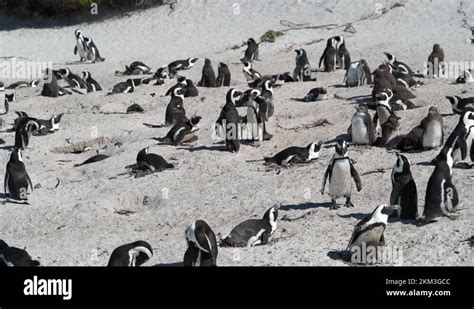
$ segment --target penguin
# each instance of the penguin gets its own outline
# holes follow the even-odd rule
[[[41,94],[42,96],[51,97],[55,97],[62,96],[67,94],[71,94],[71,92],[59,86],[57,80],[57,72],[48,68],[45,72],[45,78],[44,76],[45,83],[43,84],[43,88]],[[45,82],[48,81],[50,82]]]
[[[83,162],[84,163],[79,164],[75,164],[74,167],[79,167],[85,165],[87,165],[95,163],[100,162],[109,158],[111,156],[100,154],[99,154],[97,150],[97,154]]]
[[[28,189],[34,190],[31,180],[26,170],[22,157],[21,148],[15,148],[11,154],[9,162],[7,163],[5,176],[4,181],[4,191],[9,200],[16,202],[23,203],[27,204],[28,196]]]
[[[249,103],[247,108],[246,121],[246,139],[249,139],[254,142],[254,146],[259,147],[265,138],[264,139],[265,129],[265,120],[263,116],[266,112],[266,106],[265,102],[261,96],[256,93],[252,93],[249,99]]]
[[[474,111],[474,97],[462,98],[458,96],[447,96],[446,99],[448,99],[452,106],[452,109],[455,114],[459,114],[460,115],[466,111],[468,110],[473,111]]]
[[[345,44],[345,39],[343,36],[339,35],[340,36],[336,36],[333,38],[336,42],[336,48],[339,59],[341,59],[342,68],[347,71],[351,64],[351,58]]]
[[[281,73],[274,75],[273,75],[271,79],[275,87],[276,86],[281,86],[286,83],[289,82],[296,82],[296,81],[290,72],[283,72],[285,73]]]
[[[322,56],[321,57],[319,63],[319,68],[321,68],[321,64],[322,64],[324,60],[324,71],[327,72],[331,72],[335,71],[340,60],[339,56],[337,52],[337,43],[335,39],[331,38],[327,40],[327,44]]]
[[[457,146],[462,152],[461,158],[465,158],[467,154],[467,149],[465,141],[462,136],[451,135],[447,140],[442,150],[436,158],[436,165],[434,170],[428,181],[426,192],[424,210],[422,218],[427,224],[438,220],[436,219],[443,216],[451,217],[451,214],[456,211],[456,208],[459,202],[458,192],[452,180],[452,170],[455,160],[454,151]],[[472,113],[473,117],[472,119],[474,123],[474,113]]]
[[[418,217],[418,198],[417,187],[411,172],[411,164],[407,157],[397,153],[397,160],[394,166],[393,166],[391,175],[392,189],[390,197],[390,205],[396,205],[400,206],[397,210],[398,217],[402,219],[416,220]]]
[[[202,77],[199,83],[198,82],[198,86],[205,87],[216,87],[216,79],[213,67],[212,68],[211,60],[207,58],[206,57],[205,62],[205,63],[202,70]]]
[[[183,88],[184,90],[184,97],[195,97],[199,95],[199,92],[192,81],[193,80],[187,79],[184,77],[179,77],[177,80],[177,84],[167,90],[165,96],[171,95],[175,88]]]
[[[190,224],[185,231],[185,237],[187,245],[188,246],[184,256],[184,267],[202,267],[217,266],[218,249],[216,235],[208,224],[202,220],[198,220]]]
[[[136,159],[138,168],[142,171],[159,172],[168,169],[173,169],[174,165],[167,162],[162,156],[155,154],[149,152],[149,147],[141,150],[138,154]]]
[[[397,60],[395,55],[387,52],[384,52],[388,60],[388,63],[394,67],[399,71],[403,69],[409,73],[411,75],[415,74],[414,73],[410,67],[404,63]]]
[[[91,92],[102,91],[102,89],[98,82],[94,79],[92,77],[90,72],[86,71],[82,72],[82,79],[86,82],[87,88],[87,92]]]
[[[377,127],[377,121],[382,125],[387,121],[390,116],[390,115],[394,114],[392,108],[389,103],[390,98],[389,94],[391,94],[388,89],[384,89],[379,93],[377,94],[376,99],[376,114],[375,114],[373,119],[374,127]]]
[[[327,169],[324,175],[321,190],[321,194],[324,195],[324,191],[326,186],[326,182],[329,178],[329,194],[331,197],[331,209],[338,209],[339,207],[336,202],[337,198],[346,197],[345,207],[355,207],[351,201],[352,186],[351,182],[351,178],[353,179],[359,193],[362,189],[362,185],[361,180],[357,171],[353,165],[353,161],[347,156],[347,143],[343,140],[339,140],[335,147],[336,152],[331,160]]]
[[[164,83],[163,79],[167,79],[171,78],[171,76],[168,69],[168,66],[164,65],[157,69],[157,70],[153,76],[153,78],[157,80],[157,84],[161,84]]]
[[[194,115],[188,122],[175,124],[165,137],[161,138],[157,138],[159,142],[176,146],[190,141],[195,138],[197,133],[199,129],[198,125],[201,119],[201,116]]]
[[[48,120],[38,119],[36,120],[40,127],[40,129],[34,132],[33,131],[33,135],[45,135],[50,133],[54,133],[55,131],[59,130],[59,124],[64,114],[60,113],[61,114],[55,114]]]
[[[225,140],[225,146],[226,150],[235,153],[239,152],[240,148],[241,123],[239,114],[235,105],[240,99],[242,93],[236,89],[230,89],[227,93],[226,98],[226,102],[224,106],[221,111],[220,115],[216,122],[216,128],[221,128],[221,132],[225,134],[224,138]]]
[[[266,106],[265,110],[267,111],[262,115],[264,116],[264,120],[267,120],[272,117],[274,113],[273,94],[273,83],[269,80],[264,83],[263,86],[260,97],[264,100]]]
[[[440,46],[439,44],[434,44],[433,47],[431,54],[429,55],[427,63],[428,67],[428,76],[438,76],[441,71],[444,75],[444,60],[445,58],[444,51]]]
[[[401,87],[408,88],[416,86],[418,84],[411,74],[410,74],[404,66],[399,67],[398,69],[393,66],[389,64],[391,74],[393,75],[397,82],[397,87]]]
[[[391,89],[384,89],[383,91],[387,93],[389,97],[389,103],[393,111],[407,110],[412,109],[419,108],[412,101],[406,98],[401,94],[399,93],[395,94]]]
[[[457,125],[454,129],[451,134],[448,138],[448,140],[457,137],[460,139],[459,143],[465,145],[466,150],[466,154],[464,156],[462,147],[454,147],[453,154],[454,164],[457,168],[462,166],[458,163],[464,160],[469,153],[471,162],[474,162],[474,110],[472,111],[467,111],[462,114]],[[446,143],[443,147],[446,148]]]
[[[327,89],[323,87],[318,87],[310,90],[307,95],[303,98],[293,98],[293,100],[303,102],[314,102],[318,101],[327,100],[328,98]]]
[[[310,144],[305,148],[303,147],[290,147],[283,150],[271,157],[264,158],[264,161],[268,163],[273,163],[279,165],[287,166],[291,164],[307,163],[319,158],[319,153],[321,148],[322,142],[314,142]]]
[[[241,59],[241,61],[250,62],[259,61],[259,44],[253,38],[249,38],[247,42],[247,49],[246,49],[244,58]]]
[[[473,83],[474,82],[473,71],[471,70],[464,70],[460,75],[455,82],[457,84]]]
[[[351,63],[347,69],[343,82],[345,83],[347,87],[358,87],[364,85],[368,85],[372,84],[372,77],[370,69],[366,60],[362,59]]]
[[[372,73],[373,77],[373,82],[374,86],[372,92],[372,97],[373,101],[376,101],[376,97],[378,94],[386,89],[391,89],[396,85],[396,81],[394,77],[388,72],[386,70],[382,70],[379,68]]]
[[[138,267],[142,265],[148,261],[153,255],[153,250],[151,246],[148,242],[144,241],[137,241],[132,243],[120,246],[113,250],[108,263],[107,267]]]
[[[28,81],[21,81],[10,84],[6,89],[13,90],[30,87],[32,88],[36,88],[39,84],[41,80],[39,79],[34,79],[36,80]]]
[[[250,247],[267,244],[277,228],[277,223],[279,206],[274,206],[266,211],[262,219],[249,219],[241,223],[234,227],[228,236],[224,239],[222,241],[220,245],[224,247]]]
[[[9,103],[7,98],[6,97],[5,90],[3,82],[0,81],[0,115],[3,115],[8,113],[9,109]]]
[[[106,60],[105,58],[101,57],[98,49],[96,45],[91,37],[84,37],[85,44],[89,47],[88,48],[87,60],[92,60],[93,63],[98,62],[102,62]]]
[[[192,68],[199,59],[191,57],[185,60],[178,60],[171,63],[167,65],[169,72],[176,72],[182,70],[188,70]]]
[[[351,120],[351,125],[348,130],[348,133],[352,143],[358,145],[367,145],[371,146],[375,140],[375,132],[374,127],[371,116],[366,105],[364,104],[360,104],[355,107],[356,111]]]
[[[186,77],[182,76],[181,76],[177,78],[177,84],[168,89],[166,93],[165,92],[165,96],[167,96],[171,95],[176,88],[185,88],[187,85],[187,81]],[[185,94],[184,96],[186,97]]]
[[[246,107],[250,106],[252,100],[256,97],[260,95],[261,95],[261,90],[252,88],[245,91],[243,93],[240,100],[236,103],[236,106],[239,107]]]
[[[309,61],[307,57],[306,51],[303,49],[297,49],[296,51],[295,49],[296,55],[296,66],[293,74],[293,78],[294,80],[303,82],[310,81],[316,81],[316,78],[312,78],[311,75],[311,69]]]
[[[387,225],[388,217],[399,208],[396,206],[380,205],[369,215],[365,216],[360,222],[358,222],[353,231],[347,247],[346,251],[351,258],[356,254],[357,250],[363,250],[363,248],[377,247],[381,247],[385,246],[384,232]],[[360,255],[365,256],[369,259],[369,257],[374,258],[376,261],[378,258],[366,252],[361,252]],[[366,262],[375,262],[371,260]]]
[[[389,141],[394,132],[396,132],[399,128],[399,122],[400,118],[393,113],[388,117],[388,118],[381,126],[381,136],[374,141],[373,146],[378,147],[384,147]]]
[[[23,150],[27,149],[32,134],[42,129],[42,127],[38,121],[38,119],[29,117],[25,117],[19,121],[18,125],[15,131],[15,147]]]
[[[171,99],[167,106],[165,116],[165,126],[170,126],[174,125],[178,123],[183,123],[189,121],[186,117],[186,112],[184,108],[184,88],[177,88],[172,91]]]
[[[15,118],[13,127],[12,127],[11,131],[16,131],[16,129],[18,126],[21,120],[26,117],[26,118],[29,117],[27,113],[25,112],[19,111],[15,111],[18,117],[16,118]]]
[[[442,146],[444,142],[443,118],[435,107],[431,107],[429,110],[428,115],[422,120],[420,124],[409,132],[397,145],[397,149],[404,151],[423,150],[428,150]]]
[[[150,74],[151,70],[151,68],[142,62],[138,61],[133,61],[129,66],[125,66],[125,75],[143,75]]]
[[[259,72],[254,69],[251,62],[243,61],[244,69],[243,67],[243,72],[246,79],[249,84],[256,81],[257,80],[262,78],[262,76]]]
[[[113,94],[126,93],[132,93],[135,91],[136,85],[133,79],[127,79],[127,81],[118,83],[113,87],[112,91],[107,94],[109,95]]]
[[[216,86],[219,87],[225,86],[226,87],[230,86],[231,78],[231,74],[227,65],[221,62],[218,66],[218,75],[216,81]]]
[[[0,240],[0,268],[3,267],[36,267],[40,266],[40,262],[36,260],[33,260],[26,250],[17,248],[15,247],[11,247],[6,243],[2,240]]]
[[[67,67],[66,69],[62,69],[58,70],[58,74],[64,79],[65,79],[68,84],[71,88],[78,88],[79,90],[87,92],[87,87],[88,89],[87,83],[81,78],[77,75],[72,73]]]
[[[89,51],[89,46],[86,44],[85,39],[80,29],[77,29],[76,31],[75,29],[76,45],[74,48],[74,55],[77,55],[79,52],[80,61],[84,63],[87,59]]]

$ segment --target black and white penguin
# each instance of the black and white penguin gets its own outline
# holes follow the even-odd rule
[[[356,145],[372,145],[375,140],[375,131],[371,116],[366,105],[364,104],[360,104],[355,107],[356,111],[351,120],[351,125],[348,130],[348,132],[351,142]]]
[[[382,125],[387,121],[390,116],[390,115],[395,114],[394,113],[390,104],[389,105],[390,97],[392,93],[389,89],[385,89],[376,95],[376,113],[373,118],[374,127],[376,128],[377,126],[377,121]]]
[[[36,88],[39,84],[41,80],[39,79],[35,79],[31,81],[21,81],[10,84],[6,89],[15,90],[23,88],[31,87],[32,88]]]
[[[387,225],[388,217],[399,207],[395,206],[380,205],[372,213],[364,217],[355,227],[346,249],[347,253],[351,256],[356,253],[356,250],[363,250],[364,246],[367,250],[371,247],[378,247],[385,246],[384,232]],[[366,261],[369,262],[374,262],[377,257],[366,254],[368,252],[359,252],[363,256],[374,258],[374,261]]]
[[[439,44],[434,44],[431,54],[429,55],[427,63],[428,67],[428,76],[439,76],[440,72],[444,74],[445,64],[444,62],[445,58],[444,51],[440,46]]]
[[[183,123],[189,121],[186,117],[186,112],[184,108],[184,94],[185,90],[182,88],[175,88],[172,93],[170,101],[167,106],[165,116],[165,126],[169,126],[174,125],[178,123]]]
[[[133,61],[129,66],[125,66],[125,70],[124,75],[143,75],[150,74],[151,70],[151,68],[142,62],[138,61]]]
[[[111,92],[108,93],[108,95],[112,94],[127,93],[132,93],[135,91],[136,85],[133,79],[128,79],[124,82],[121,82],[115,85],[114,86]]]
[[[141,150],[138,154],[136,159],[138,168],[143,171],[158,172],[168,169],[173,169],[174,165],[167,162],[162,156],[155,154],[149,152],[149,147]]]
[[[472,70],[464,70],[456,80],[455,83],[458,84],[472,83],[474,82],[474,78],[473,75],[474,71]]]
[[[398,144],[396,148],[403,151],[424,150],[428,150],[442,146],[444,142],[444,130],[443,126],[444,122],[442,116],[434,106],[429,109],[428,115],[422,120],[420,124],[409,132]]]
[[[61,69],[57,71],[60,76],[65,80],[72,89],[78,89],[83,92],[87,92],[88,86],[87,84],[82,78],[75,74],[71,72],[69,68],[65,68],[67,69]]]
[[[28,147],[31,136],[35,133],[42,129],[42,127],[38,121],[38,119],[29,117],[25,117],[19,121],[18,125],[15,131],[15,147],[24,150]]]
[[[82,32],[79,28],[75,31],[76,45],[74,48],[74,55],[77,55],[79,52],[80,61],[83,62],[87,60],[87,58],[89,51],[89,47],[86,43]]]
[[[181,76],[177,78],[177,83],[166,91],[165,96],[168,96],[172,94],[176,88],[185,88],[187,85],[187,81],[186,77],[182,76]],[[184,95],[185,97],[187,96],[185,95]]]
[[[7,98],[6,97],[5,90],[3,82],[0,81],[0,115],[3,115],[8,113],[9,109],[9,103]]]
[[[261,74],[253,68],[252,63],[247,61],[243,61],[242,64],[244,65],[243,72],[244,75],[246,79],[249,84],[256,81],[257,80],[262,78],[262,74]]]
[[[154,73],[153,78],[157,80],[157,84],[155,85],[160,85],[164,83],[164,81],[162,80],[167,79],[172,78],[172,77],[169,72],[168,67],[167,65],[164,65],[159,68],[158,68],[156,72]]]
[[[327,100],[328,98],[327,89],[323,87],[318,87],[310,90],[307,95],[303,98],[293,98],[293,100],[303,102],[314,102],[318,101]]]
[[[388,142],[389,142],[392,135],[398,130],[400,125],[399,122],[400,118],[393,113],[392,112],[388,118],[381,126],[381,136],[377,138],[373,144],[373,146],[378,147],[382,147],[386,146]]]
[[[26,250],[14,247],[11,247],[6,243],[2,240],[0,240],[0,267],[35,267],[40,266],[40,262],[36,260],[33,260]]]
[[[183,88],[184,90],[184,97],[195,97],[199,95],[199,91],[198,91],[191,79],[186,79],[186,78],[182,76],[177,79],[177,84],[173,86],[169,89],[166,91],[165,96],[171,95],[176,88]]]
[[[24,165],[20,148],[16,148],[11,154],[10,159],[6,167],[6,172],[4,182],[4,188],[5,194],[9,200],[16,202],[23,203],[27,203],[28,197],[28,190],[30,187],[33,192],[33,185]]]
[[[397,209],[398,217],[404,219],[416,220],[418,216],[418,198],[417,187],[412,175],[410,162],[406,156],[397,153],[397,160],[392,169],[391,177],[392,187],[392,191],[390,197],[390,205],[396,205],[401,206]]]
[[[364,85],[369,85],[373,83],[372,78],[371,72],[367,62],[364,58],[360,60],[351,63],[347,69],[343,82],[345,83],[347,87],[358,87]]]
[[[79,164],[75,164],[74,167],[79,167],[85,165],[87,165],[95,163],[100,162],[109,158],[110,157],[109,155],[99,154],[99,152],[97,149],[97,154],[86,160],[83,163]]]
[[[273,116],[274,112],[273,93],[273,85],[272,81],[268,80],[263,85],[260,97],[264,99],[266,107],[265,109],[267,111],[261,115],[263,115],[265,120],[269,119]]]
[[[199,59],[197,58],[192,57],[185,60],[178,60],[171,63],[167,65],[169,72],[176,72],[182,70],[187,70],[192,68]]]
[[[236,106],[239,107],[246,107],[250,106],[252,100],[256,97],[262,94],[260,89],[252,89],[254,88],[244,91],[243,93],[240,100],[237,102]]]
[[[235,89],[231,89],[227,92],[226,99],[226,103],[222,109],[219,117],[216,122],[216,127],[224,136],[225,142],[225,146],[226,150],[236,154],[240,150],[241,128],[241,121],[240,117],[236,108],[236,103],[241,99],[242,93]]]
[[[338,35],[340,36],[335,36],[334,39],[336,42],[336,50],[340,60],[341,58],[341,66],[344,70],[348,70],[351,64],[351,58],[349,53],[346,47],[345,40],[344,36]]]
[[[266,211],[262,219],[250,219],[243,222],[234,227],[228,236],[224,239],[222,241],[220,245],[224,247],[252,247],[258,245],[263,245],[267,244],[277,228],[277,223],[279,206],[274,206]]]
[[[406,71],[410,74],[408,75],[413,75],[414,73],[410,67],[406,64],[402,62],[397,60],[395,55],[387,52],[384,53],[388,60],[389,61],[387,62],[399,71]]]
[[[71,92],[59,86],[57,81],[58,75],[57,71],[51,70],[49,68],[45,70],[45,74],[43,88],[41,94],[42,96],[51,97],[55,97],[62,96],[67,94],[71,94]]]
[[[333,38],[331,38],[327,40],[327,44],[322,56],[321,57],[319,63],[319,68],[321,68],[321,64],[322,64],[324,60],[324,71],[327,72],[331,72],[335,71],[337,67],[337,63],[341,61],[337,52],[337,41]]]
[[[214,70],[212,66],[211,61],[210,59],[206,58],[205,63],[202,70],[202,77],[199,83],[198,82],[198,86],[205,87],[216,87],[216,78]]]
[[[316,81],[316,78],[312,78],[311,73],[311,67],[305,50],[303,49],[297,49],[296,51],[295,49],[296,55],[296,66],[294,70],[293,77],[294,80],[303,82],[310,81]]]
[[[455,137],[459,137],[459,144],[465,145],[464,148],[466,148],[466,155],[464,155],[462,147],[454,147],[453,153],[454,167],[461,167],[462,165],[460,162],[464,160],[469,156],[471,162],[474,162],[474,111],[467,111],[462,114],[457,125],[452,132],[448,138],[443,148],[449,147],[450,143],[447,142],[451,139],[454,139]]]
[[[324,195],[324,191],[326,186],[326,182],[329,178],[329,194],[331,197],[331,209],[338,209],[337,199],[342,197],[346,198],[345,207],[355,207],[351,201],[352,186],[351,182],[353,178],[359,193],[362,189],[361,180],[357,171],[353,165],[352,160],[347,155],[347,144],[343,139],[337,142],[335,148],[336,152],[331,160],[323,178],[323,181],[321,189],[321,194]]]
[[[217,240],[215,234],[206,222],[201,220],[197,220],[187,227],[185,233],[185,237],[188,247],[184,256],[184,267],[202,267],[217,266],[217,261],[218,251]]]
[[[372,92],[372,97],[373,101],[377,101],[376,97],[378,94],[386,89],[391,89],[396,86],[396,81],[392,74],[387,70],[381,69],[382,68],[378,68],[372,73],[373,77],[373,82],[374,86]]]
[[[21,120],[26,117],[27,118],[29,117],[27,113],[22,111],[15,111],[18,117],[16,118],[15,118],[13,126],[11,130],[12,131],[16,131],[16,129],[18,126]]]
[[[157,138],[159,142],[176,146],[194,140],[199,129],[198,125],[202,117],[195,115],[193,115],[188,122],[175,124],[165,137],[161,138]]]
[[[466,111],[471,110],[469,111],[474,111],[474,97],[462,98],[458,96],[447,96],[446,99],[448,99],[452,106],[452,108],[453,112],[460,115]]]
[[[218,66],[218,75],[216,81],[216,86],[219,87],[225,86],[226,87],[230,86],[231,78],[231,74],[229,69],[227,65],[226,64],[221,62]]]
[[[102,89],[100,85],[96,80],[92,78],[91,73],[87,71],[83,71],[85,72],[82,72],[82,79],[86,82],[87,86],[87,92],[91,92],[102,91]]]
[[[290,147],[283,150],[271,157],[265,157],[264,161],[268,163],[273,163],[279,165],[287,166],[291,164],[307,163],[319,158],[319,153],[321,148],[322,142],[314,142],[305,147]]]
[[[105,58],[101,57],[97,46],[96,45],[93,40],[92,37],[84,37],[84,41],[88,48],[87,60],[92,60],[93,63],[97,62],[101,62],[105,61]]]
[[[259,59],[259,44],[253,38],[249,38],[247,42],[247,49],[246,49],[244,58],[241,59],[241,61],[250,62],[258,61]]]
[[[36,119],[37,123],[40,125],[40,129],[34,132],[33,131],[33,135],[45,135],[50,133],[54,133],[55,131],[59,130],[59,125],[62,118],[64,114],[60,113],[61,114],[54,114],[50,119],[46,120],[40,119]]]
[[[108,263],[107,267],[138,267],[142,265],[148,261],[153,255],[153,250],[151,246],[148,242],[144,241],[138,241],[120,246],[113,250]]]

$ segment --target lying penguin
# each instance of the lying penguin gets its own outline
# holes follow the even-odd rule
[[[153,252],[152,248],[148,242],[142,241],[138,241],[133,243],[123,245],[116,248],[112,253],[107,266],[110,267],[138,267],[146,262],[153,256]]]
[[[201,119],[201,116],[193,115],[190,120],[184,123],[179,123],[174,125],[165,137],[156,139],[160,142],[165,144],[177,146],[187,142],[190,142],[197,139],[196,135],[199,130],[198,125]]]
[[[319,152],[321,148],[322,142],[314,142],[310,144],[305,148],[303,147],[290,147],[283,150],[278,153],[272,157],[267,157],[263,160],[268,163],[273,163],[279,165],[287,166],[291,164],[306,163],[319,158]]]
[[[184,267],[192,267],[217,266],[217,259],[218,251],[217,242],[215,234],[207,223],[201,220],[198,220],[189,225],[185,232],[185,237],[188,247],[184,256]]]
[[[148,171],[152,173],[174,168],[174,164],[169,164],[164,158],[157,154],[149,153],[149,147],[141,150],[138,154],[136,159],[138,168],[142,171]]]
[[[40,262],[36,260],[33,260],[26,250],[20,249],[15,247],[11,247],[6,243],[2,240],[0,240],[0,267],[33,267],[40,266]]]
[[[312,102],[326,100],[328,99],[327,89],[323,87],[317,87],[319,88],[314,88],[310,90],[308,94],[303,98],[302,99],[298,98],[293,98],[292,100],[303,102]]]
[[[274,233],[276,229],[279,206],[274,206],[266,211],[262,219],[249,219],[237,225],[226,238],[221,241],[220,245],[224,247],[250,247],[258,245],[263,245],[268,243],[270,238]]]

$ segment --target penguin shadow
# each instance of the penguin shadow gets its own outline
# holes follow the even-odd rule
[[[15,146],[14,145],[10,145],[8,146],[2,146],[1,145],[0,150],[4,150],[11,151],[15,149]]]
[[[305,210],[319,208],[330,208],[331,204],[330,202],[326,202],[322,203],[308,203],[296,204],[284,205],[280,206],[280,211],[300,210]]]
[[[176,262],[172,263],[161,263],[153,265],[151,266],[154,267],[184,267],[184,263],[182,262]]]
[[[327,254],[328,257],[333,260],[339,260],[345,262],[349,261],[348,260],[348,252],[344,250],[329,250]]]
[[[223,145],[221,146],[207,146],[189,147],[188,148],[184,147],[176,148],[176,150],[186,150],[192,153],[192,152],[201,151],[212,151],[210,152],[217,151],[222,152],[226,151],[224,146]]]
[[[338,214],[338,216],[344,219],[354,218],[360,221],[361,220],[367,216],[367,214],[365,213],[350,213],[352,214],[348,214],[344,215]]]

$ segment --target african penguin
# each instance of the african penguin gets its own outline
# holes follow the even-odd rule
[[[377,138],[373,144],[373,146],[378,147],[384,147],[389,141],[394,132],[396,132],[399,128],[400,124],[399,123],[400,118],[393,113],[388,117],[388,118],[381,126],[381,136]]]
[[[20,148],[16,148],[10,155],[10,159],[6,167],[6,172],[4,180],[4,191],[9,200],[22,203],[27,203],[28,197],[28,192],[29,186],[33,192],[33,185],[24,165]]]
[[[464,70],[460,75],[455,82],[456,84],[473,83],[474,81],[473,73],[474,71],[472,70]]]
[[[148,242],[142,241],[137,241],[132,243],[120,246],[113,250],[108,263],[107,267],[138,267],[142,265],[148,261],[153,255],[153,250],[151,246]]]
[[[42,129],[41,125],[38,121],[38,119],[29,117],[25,117],[19,121],[18,125],[15,131],[15,147],[23,150],[27,149],[32,134]]]
[[[210,59],[206,58],[205,63],[202,70],[202,77],[199,83],[198,82],[198,86],[205,87],[216,87],[216,78],[214,70],[212,66],[211,61]]]
[[[130,64],[130,65],[125,67],[125,75],[141,75],[150,74],[151,70],[151,68],[142,62],[138,61],[135,61]]]
[[[51,97],[55,97],[62,96],[67,94],[71,94],[71,92],[59,86],[57,81],[58,75],[57,71],[51,70],[48,68],[45,72],[44,82],[43,87],[41,94],[42,96]]]
[[[81,30],[79,29],[78,29],[75,31],[76,45],[74,48],[74,55],[77,55],[79,52],[80,61],[83,62],[87,60],[87,58],[89,51],[89,47],[86,43],[83,35]]]
[[[404,63],[397,60],[395,55],[387,52],[383,53],[385,54],[388,60],[388,63],[397,69],[398,71],[403,70],[407,71],[409,73],[407,74],[413,75],[414,73],[409,66]]]
[[[77,75],[72,73],[69,68],[65,68],[67,69],[62,69],[58,70],[58,74],[67,82],[69,86],[73,89],[77,88],[83,92],[87,92],[87,87],[88,89],[87,83],[81,78]]]
[[[429,55],[427,63],[428,67],[428,76],[439,76],[440,72],[444,74],[444,59],[445,57],[443,49],[441,48],[439,44],[434,44],[432,51],[433,52]]]
[[[392,189],[390,197],[390,205],[396,205],[401,206],[397,209],[398,217],[404,219],[416,220],[418,216],[418,198],[417,187],[411,172],[411,164],[407,157],[397,153],[397,160],[392,169],[391,179],[392,185]]]
[[[365,59],[361,59],[361,60],[351,63],[347,69],[343,82],[345,83],[347,87],[358,87],[364,85],[368,85],[372,84],[372,77],[370,69]]]
[[[218,66],[218,75],[216,81],[216,86],[219,87],[225,86],[226,87],[230,86],[231,78],[231,74],[227,65],[221,62]]]
[[[241,59],[241,61],[251,62],[258,61],[259,59],[259,44],[253,38],[249,38],[246,44],[247,44],[247,49],[246,49],[244,58]]]
[[[184,94],[185,90],[182,88],[175,88],[172,93],[170,101],[167,106],[165,116],[165,126],[171,126],[175,124],[180,123],[187,122],[188,120],[186,117],[186,112],[184,108]]]
[[[45,135],[50,133],[54,133],[55,131],[59,130],[59,124],[64,114],[60,113],[61,114],[53,114],[53,116],[48,120],[38,119],[36,120],[39,125],[40,125],[40,129],[34,132],[33,131],[33,135]]]
[[[422,120],[420,124],[409,132],[400,142],[397,147],[398,149],[403,151],[420,150],[428,150],[442,146],[444,142],[444,133],[443,124],[444,122],[442,117],[436,108],[437,107],[431,107],[429,110],[428,115]]]
[[[161,138],[157,138],[159,142],[176,146],[190,141],[195,138],[197,133],[199,129],[198,125],[202,117],[195,115],[193,115],[189,121],[185,123],[181,123],[175,124],[165,137]]]
[[[40,266],[40,262],[36,260],[33,260],[26,250],[14,247],[11,247],[2,240],[0,240],[0,267],[35,267]]]
[[[135,91],[136,85],[133,79],[127,79],[127,81],[118,83],[119,84],[114,85],[114,86],[111,92],[108,93],[108,95],[112,94],[127,93],[132,93]]]
[[[5,90],[3,82],[0,81],[0,114],[3,115],[8,113],[9,109],[9,105],[8,100],[6,97]]]
[[[86,83],[87,87],[87,92],[92,92],[101,91],[102,89],[98,82],[94,79],[92,77],[90,72],[86,71],[82,72],[83,79]]]
[[[197,61],[198,60],[200,59],[192,57],[185,60],[178,60],[171,63],[167,66],[169,71],[172,72],[176,72],[182,70],[187,70],[192,68]]]
[[[351,64],[351,58],[349,53],[346,47],[345,40],[344,36],[338,35],[340,36],[335,36],[334,39],[336,42],[336,50],[340,60],[341,58],[341,67],[345,70],[347,70]]]
[[[242,64],[244,65],[243,72],[244,75],[246,79],[249,84],[261,78],[262,78],[262,74],[261,74],[253,68],[252,63],[247,61],[243,61]]]
[[[84,41],[85,43],[88,47],[87,60],[92,60],[93,63],[97,62],[101,62],[105,61],[105,58],[101,57],[97,46],[96,45],[93,40],[92,37],[84,37]]]
[[[293,100],[303,102],[314,102],[318,101],[327,100],[328,98],[327,89],[323,87],[318,87],[310,90],[307,95],[303,98],[293,98]]]
[[[234,227],[228,236],[224,239],[222,241],[220,245],[224,247],[252,247],[258,245],[263,245],[267,244],[277,228],[277,222],[279,206],[274,206],[266,211],[262,219],[249,219],[241,223]]]
[[[220,115],[216,122],[216,127],[224,134],[225,146],[226,150],[236,154],[240,150],[241,128],[241,122],[240,117],[236,108],[236,103],[240,100],[242,93],[235,89],[230,89],[227,93],[226,98],[226,102],[224,106],[221,111]]]
[[[347,155],[347,143],[343,140],[339,140],[335,146],[336,153],[331,160],[323,178],[323,182],[321,188],[321,193],[323,196],[326,185],[326,181],[329,180],[329,194],[331,197],[331,209],[338,209],[339,207],[336,200],[342,197],[346,198],[345,207],[354,207],[351,201],[352,186],[351,181],[353,179],[359,192],[362,190],[362,184],[357,170],[354,168],[352,160]]]
[[[141,150],[138,154],[136,159],[138,168],[142,171],[159,172],[168,169],[173,169],[174,165],[167,162],[162,156],[155,154],[149,152],[149,147]]]
[[[246,107],[250,106],[251,103],[254,98],[260,95],[261,95],[261,90],[257,89],[249,89],[245,91],[244,91],[242,95],[240,100],[237,102],[236,106],[239,107]]]
[[[30,87],[32,88],[36,88],[40,82],[42,80],[38,79],[33,80],[28,82],[26,81],[21,81],[10,84],[6,89],[17,89]]]
[[[100,162],[109,158],[111,156],[101,154],[100,155],[98,150],[97,149],[97,154],[88,159],[82,163],[80,164],[75,164],[74,167],[81,167],[79,166],[87,165],[95,163]]]
[[[321,148],[322,142],[314,142],[310,144],[305,148],[303,147],[290,147],[283,150],[271,157],[265,157],[264,161],[268,163],[274,163],[278,165],[288,166],[288,165],[292,164],[307,163],[319,158],[319,153]]]
[[[339,56],[337,52],[337,41],[333,38],[331,38],[327,40],[327,44],[322,56],[321,57],[319,63],[319,68],[321,68],[321,64],[322,64],[324,60],[324,71],[327,72],[331,72],[335,71],[340,60]]]
[[[461,114],[468,110],[473,111],[474,111],[474,97],[462,98],[458,96],[447,96],[446,99],[448,99],[452,106],[452,108],[453,112],[460,115]]]
[[[184,267],[196,267],[217,266],[217,259],[218,253],[217,240],[215,234],[207,223],[201,220],[197,220],[188,226],[185,232],[185,237],[188,248],[187,249],[184,256]]]
[[[306,51],[303,49],[297,49],[296,51],[295,49],[296,55],[296,66],[294,70],[293,77],[294,80],[303,82],[310,81],[316,81],[316,78],[312,78],[311,73],[311,69],[309,61],[307,57]]]
[[[360,104],[355,107],[356,111],[351,120],[351,125],[348,130],[349,137],[352,143],[358,145],[372,145],[375,140],[375,131],[371,116],[366,105],[364,104]]]

